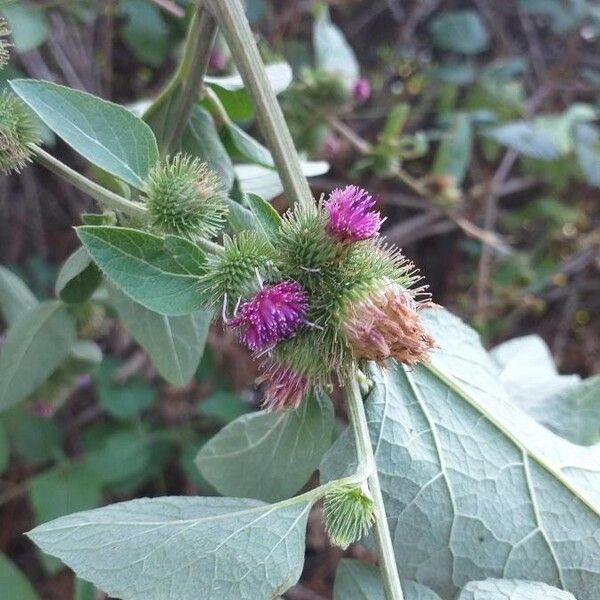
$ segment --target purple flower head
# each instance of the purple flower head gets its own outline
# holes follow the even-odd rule
[[[263,288],[250,300],[242,304],[237,314],[228,322],[229,326],[242,328],[241,338],[243,343],[251,350],[255,352],[269,348],[281,340],[291,337],[301,325],[305,322],[304,318],[308,309],[308,296],[300,284],[294,281],[283,281],[273,285],[268,285]]]
[[[265,410],[273,410],[294,409],[298,408],[309,386],[309,382],[308,378],[295,372],[295,371],[285,364],[268,360],[262,365],[264,373],[258,380],[258,383],[267,382],[264,399],[262,405]]]
[[[368,192],[356,186],[348,186],[342,189],[336,189],[332,191],[324,205],[325,209],[329,216],[327,228],[329,232],[343,242],[349,241],[354,242],[374,237],[379,231],[382,221],[380,214],[371,210],[376,202]]]
[[[224,53],[216,49],[211,52],[209,59],[209,67],[216,70],[220,71],[224,69],[227,63],[227,57]]]
[[[365,78],[360,78],[354,82],[352,91],[353,97],[356,102],[361,104],[365,102],[370,98],[371,94],[371,88],[369,80]]]

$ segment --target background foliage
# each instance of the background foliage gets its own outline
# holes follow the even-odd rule
[[[525,503],[536,485],[563,499],[597,458],[600,424],[598,296],[600,134],[596,123],[598,114],[600,12],[592,1],[518,0],[509,3],[430,0],[423,2],[331,2],[329,13],[320,2],[252,2],[246,3],[270,72],[316,194],[351,180],[378,194],[387,236],[420,265],[436,300],[475,325],[492,351],[488,357],[462,325],[448,320],[449,338],[463,340],[463,378],[468,385],[477,364],[481,388],[491,372],[507,386],[511,399],[543,425],[578,445],[564,448],[544,430],[510,427],[532,442],[529,456],[509,435],[503,443],[523,485],[504,490],[514,507]],[[1,178],[0,309],[5,327],[0,358],[0,460],[0,585],[16,598],[92,598],[93,590],[20,535],[34,526],[70,513],[136,497],[220,493],[271,502],[291,496],[305,484],[343,422],[340,402],[321,397],[289,416],[254,413],[259,397],[248,356],[195,304],[193,252],[177,241],[131,231],[126,237],[92,214],[93,202],[36,166],[19,177]],[[55,86],[61,84],[123,104],[139,115],[173,70],[184,31],[186,2],[131,0],[78,2],[4,2],[0,9],[13,30],[14,60],[0,75],[42,117],[44,138],[54,154],[122,194],[116,175],[136,192],[157,154],[152,135],[128,111]],[[433,531],[408,512],[398,516],[419,530],[417,538],[399,537],[396,550],[406,567],[403,576],[423,581],[445,597],[458,592],[461,600],[542,593],[512,582],[467,583],[478,568],[487,575],[526,532],[542,561],[538,578],[515,567],[503,576],[562,583],[561,565],[570,555],[554,557],[544,541],[586,534],[585,498],[573,509],[573,522],[567,532],[554,530],[552,520],[521,524],[525,533],[498,529],[505,522],[498,507],[483,503],[481,516],[452,495],[469,475],[483,488],[490,482],[457,454],[469,424],[479,422],[467,389],[458,389],[453,414],[443,414],[443,402],[424,407],[426,420],[411,403],[388,415],[384,426],[395,442],[382,469],[403,481],[388,481],[389,495],[428,483],[406,472],[405,455],[428,464],[442,489],[414,505],[426,515],[436,510],[441,528]],[[252,106],[221,39],[211,61],[210,94],[196,107],[181,147],[204,158],[235,193],[256,192],[283,209],[280,183],[254,124]],[[373,557],[360,545],[350,548],[335,577],[340,552],[329,548],[317,513],[298,503],[273,517],[272,531],[290,533],[289,520],[308,521],[307,553],[303,554],[301,527],[293,529],[288,569],[305,572],[288,598],[376,598],[381,592],[364,563]],[[79,245],[71,224],[81,225],[79,238],[99,265],[108,245],[119,248],[126,269],[157,276],[152,291],[130,277],[99,286],[102,276]],[[491,542],[490,564],[470,566],[458,578],[445,567],[426,575],[428,555],[443,553],[442,565],[454,560],[478,562],[469,542],[452,545],[450,521],[463,540]],[[392,372],[387,386],[402,399],[430,385],[443,398],[449,391],[419,368],[413,373]],[[435,441],[442,423],[454,422],[433,458],[410,446],[410,422]],[[232,205],[238,231],[259,224],[268,234],[269,216],[257,201],[254,213]],[[351,456],[347,434],[340,435],[321,469],[335,474],[337,456]],[[535,470],[536,455],[556,446],[552,478]],[[478,429],[469,442],[483,453],[496,428]],[[501,428],[511,419],[504,396],[491,404]],[[271,485],[244,476],[260,467],[271,470]],[[359,98],[353,85],[361,77],[370,81],[370,98]],[[228,454],[242,439],[249,440],[241,464]],[[372,416],[382,411],[383,400],[374,393],[367,404]],[[413,584],[414,598],[436,598],[436,593]],[[115,146],[123,130],[130,131],[132,146]],[[430,536],[432,545],[422,556],[414,545]],[[165,509],[186,514],[186,498]],[[168,253],[158,274],[153,259],[158,252]],[[571,598],[567,592],[545,590],[549,597]],[[503,489],[502,466],[497,466],[497,489]],[[358,569],[365,590],[351,583]],[[295,470],[281,460],[293,452]],[[165,299],[161,273],[171,289]]]

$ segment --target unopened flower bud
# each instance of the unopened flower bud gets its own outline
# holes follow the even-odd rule
[[[354,82],[352,92],[354,100],[359,104],[365,103],[369,99],[371,95],[371,86],[369,80],[365,78],[360,78]]]
[[[8,173],[12,171],[19,172],[30,161],[31,151],[29,145],[38,141],[37,131],[30,112],[20,99],[10,93],[2,93],[0,97],[0,172]]]
[[[417,310],[424,305],[416,302],[410,293],[392,282],[379,282],[359,300],[348,303],[342,322],[342,330],[356,358],[376,361],[380,363],[391,357],[401,363],[411,365],[429,360],[428,354],[435,346],[435,339],[426,331]]]
[[[330,540],[335,546],[345,549],[351,544],[360,540],[368,531],[375,521],[375,510],[373,501],[366,486],[340,485],[335,485],[325,494],[323,518],[326,530]]]
[[[222,228],[227,210],[221,196],[219,178],[208,167],[197,158],[182,154],[176,156],[156,165],[149,173],[146,188],[148,210],[153,222],[154,228],[163,233],[179,235],[190,239],[214,237]]]
[[[299,407],[304,397],[310,386],[310,382],[307,376],[297,373],[293,368],[286,364],[269,359],[262,364],[263,373],[256,383],[266,383],[265,393],[262,405],[265,410],[274,410],[295,409]]]

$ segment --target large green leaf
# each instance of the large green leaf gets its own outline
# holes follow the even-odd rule
[[[441,310],[423,312],[427,325],[441,348],[432,354],[431,364],[410,369],[391,365],[388,369],[369,368],[375,387],[365,403],[399,569],[405,578],[418,580],[449,600],[468,581],[497,577],[537,580],[570,590],[580,600],[595,600],[600,586],[600,447],[593,450],[576,446],[552,434],[510,403],[497,377],[497,369],[482,348],[475,332],[447,312]],[[347,462],[353,438],[344,434],[332,449],[323,466],[325,473],[339,472]]]
[[[200,296],[197,290],[198,277],[195,268],[197,260],[192,264],[179,253],[168,252],[172,246],[169,241],[152,234],[133,229],[105,226],[82,226],[77,229],[78,236],[94,261],[110,281],[123,292],[135,301],[149,309],[164,315],[187,315],[201,308]],[[200,250],[189,242],[181,240],[188,245],[190,256],[201,256]]]
[[[36,390],[46,379],[68,356],[75,340],[75,324],[60,301],[46,301],[32,308],[16,320],[9,328],[0,353],[0,412],[24,399]]]
[[[591,445],[600,441],[600,376],[593,377],[581,382],[579,375],[563,375],[559,374],[549,349],[543,339],[535,335],[529,335],[504,342],[491,351],[491,356],[499,367],[499,378],[509,392],[510,399],[544,426],[574,443],[584,445]]]
[[[241,416],[224,428],[202,447],[195,461],[201,473],[221,494],[255,498],[267,501],[275,501],[289,497],[300,489],[315,470],[331,443],[333,426],[333,409],[328,397],[319,394],[304,403],[298,410],[274,413],[261,411]]]
[[[16,566],[15,564],[4,555],[0,553],[0,588],[2,591],[2,595],[5,600],[38,600],[39,597],[31,584],[25,576]]]
[[[352,559],[342,559],[336,572],[334,592],[334,600],[385,600],[385,594],[378,567]],[[403,581],[402,586],[404,600],[440,600],[439,596],[428,588],[412,581]]]
[[[26,52],[38,47],[45,42],[48,36],[49,29],[45,14],[45,10],[41,7],[36,7],[28,5],[22,2],[8,3],[10,2],[3,2],[0,12],[7,20],[11,33],[11,37],[18,52]]]
[[[581,169],[589,185],[597,187],[600,187],[600,132],[597,127],[584,123],[580,123],[574,128],[575,150],[576,156]]]
[[[471,582],[464,588],[457,600],[575,600],[575,597],[570,593],[547,585],[539,582],[495,579],[487,579],[489,580]]]
[[[52,83],[41,81],[21,79],[11,81],[12,88],[56,134],[92,163],[137,188],[142,189],[149,170],[158,160],[158,149],[153,133],[145,123],[123,107],[101,99],[90,94]]]
[[[152,499],[139,499],[65,517],[38,527],[28,535],[45,551],[59,557],[81,577],[90,581],[110,595],[126,600],[197,600],[202,597],[222,600],[255,600],[277,596],[296,583],[300,575],[304,559],[305,529],[311,502],[300,498],[273,506],[250,500],[226,498],[165,497]]]
[[[1,266],[0,267],[0,313],[5,322],[9,325],[15,321],[28,310],[38,304],[37,300],[31,291],[24,282],[11,271]]]
[[[172,385],[185,385],[192,379],[203,354],[212,314],[201,310],[182,316],[167,316],[151,311],[134,301],[110,284],[110,301],[117,311],[122,322],[137,342],[146,350],[159,373]]]
[[[160,9],[155,5],[144,0],[121,0],[120,9],[127,20],[121,30],[121,37],[137,58],[148,65],[155,67],[160,65],[165,59],[169,50],[168,27],[162,16]]]

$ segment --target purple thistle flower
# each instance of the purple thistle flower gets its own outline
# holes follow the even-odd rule
[[[227,323],[233,327],[242,327],[241,340],[251,351],[256,352],[269,348],[281,340],[291,337],[301,325],[305,322],[304,318],[308,309],[308,296],[299,283],[292,281],[283,281],[276,284],[265,286],[250,300],[242,304],[238,313]]]
[[[376,202],[368,192],[356,186],[348,186],[342,189],[336,189],[331,192],[328,199],[323,205],[329,216],[327,227],[329,232],[343,242],[349,241],[354,242],[374,237],[379,231],[382,221],[380,214],[372,210]]]
[[[369,80],[365,78],[360,78],[354,82],[352,92],[354,100],[358,103],[361,104],[365,102],[370,98],[371,94],[371,86]]]
[[[305,376],[299,374],[285,364],[268,360],[262,366],[264,373],[258,380],[258,383],[267,382],[264,399],[262,405],[265,410],[273,410],[294,409],[298,408],[309,386],[309,379]]]

